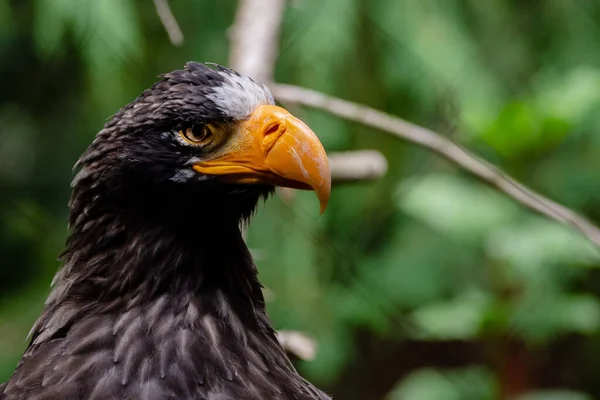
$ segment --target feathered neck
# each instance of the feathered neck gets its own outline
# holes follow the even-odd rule
[[[205,286],[252,286],[250,293],[244,293],[252,297],[258,284],[254,265],[239,230],[240,217],[224,202],[223,197],[207,194],[212,192],[201,185],[188,187],[175,183],[167,182],[158,187],[149,188],[142,183],[126,182],[124,191],[77,184],[71,201],[70,234],[62,257],[66,268],[72,273],[77,272],[82,279],[99,278],[95,292],[102,291],[103,295],[122,295],[131,290],[141,291],[150,296],[162,291],[183,289],[196,291]]]
[[[108,187],[96,181],[89,181],[86,176],[76,179],[71,202],[70,231],[65,251],[60,255],[64,265],[53,280],[53,289],[47,301],[47,317],[62,304],[76,305],[78,313],[93,312],[109,312],[151,302],[165,293],[175,299],[201,298],[206,302],[226,301],[231,308],[244,319],[243,323],[255,324],[265,316],[264,301],[255,266],[239,230],[239,216],[221,199],[209,196],[201,185],[192,188],[168,182],[161,188],[151,188],[139,182],[113,183]]]

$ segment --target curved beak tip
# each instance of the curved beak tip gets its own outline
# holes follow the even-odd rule
[[[328,169],[326,177],[320,186],[312,188],[315,191],[320,203],[320,215],[322,215],[326,210],[331,193],[331,176]]]
[[[322,216],[326,209],[328,201],[328,199],[319,199],[320,201],[320,216],[321,214]]]

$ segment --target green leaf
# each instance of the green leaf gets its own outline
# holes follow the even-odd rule
[[[600,328],[600,301],[590,295],[574,295],[558,293],[546,290],[530,290],[516,303],[511,320],[511,328],[522,337],[533,342],[543,342],[562,334],[571,333],[590,334],[598,332]]]
[[[520,224],[502,227],[493,232],[488,238],[486,248],[491,257],[508,262],[513,267],[523,276],[535,281],[551,265],[559,265],[569,263],[575,263],[593,266],[597,264],[600,258],[600,254],[597,248],[578,233],[556,222],[537,217],[524,218]]]
[[[423,333],[423,338],[436,339],[471,339],[477,336],[490,303],[489,294],[479,291],[471,291],[460,295],[456,298],[452,300],[433,303],[417,308],[413,313],[413,317],[417,325]]]
[[[600,102],[600,69],[590,66],[576,66],[565,73],[558,74],[556,71],[545,71],[541,73],[536,83],[536,95],[535,102],[539,108],[549,115],[569,121],[569,123],[574,124],[580,123],[583,118],[589,113],[595,113]]]
[[[574,332],[584,334],[592,334],[598,332],[600,325],[600,301],[596,298],[590,295],[571,295],[564,300],[561,307],[558,311],[563,317],[564,329],[569,332]]]
[[[404,379],[398,385],[387,398],[389,400],[491,400],[495,398],[494,393],[494,386],[493,378],[489,371],[482,368],[474,367],[442,372],[430,369],[425,369],[414,372]]]
[[[534,106],[525,101],[513,101],[506,104],[495,119],[483,132],[480,136],[484,141],[490,145],[500,154],[505,157],[517,156],[524,152],[534,149],[541,144],[545,143],[548,139],[542,130],[542,125],[543,117]]]
[[[401,210],[422,221],[435,230],[452,238],[469,242],[478,242],[487,234],[491,233],[496,229],[513,221],[518,216],[518,209],[513,203],[495,191],[478,183],[454,175],[444,174],[432,174],[425,176],[420,176],[402,184],[398,188],[397,202]]]

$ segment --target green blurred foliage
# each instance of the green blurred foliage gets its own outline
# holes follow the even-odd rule
[[[269,292],[269,311],[277,328],[303,330],[315,337],[319,347],[317,359],[297,365],[306,376],[342,399],[435,400],[517,398],[524,400],[578,400],[600,398],[600,356],[600,252],[576,232],[538,216],[426,152],[384,134],[313,110],[296,108],[291,110],[315,129],[328,151],[367,148],[379,149],[389,160],[389,173],[378,182],[335,187],[328,211],[320,218],[316,201],[309,192],[276,197],[260,209],[247,238]],[[286,8],[276,80],[302,85],[382,109],[441,132],[492,161],[529,186],[600,222],[600,24],[600,2],[566,0],[524,1],[486,0],[295,0]],[[189,60],[227,63],[229,28],[234,17],[236,1],[170,2],[187,40],[182,48],[171,46],[151,2],[127,0],[40,0],[27,2],[0,0],[0,329],[0,382],[11,374],[26,344],[25,336],[42,307],[65,235],[71,166],[109,116],[151,84],[157,75],[177,68]],[[420,346],[441,346],[437,354],[419,353]],[[475,350],[471,358],[455,349],[459,345]]]

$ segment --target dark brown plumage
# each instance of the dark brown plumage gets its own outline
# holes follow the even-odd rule
[[[64,264],[55,279],[44,310],[32,330],[30,344],[10,381],[0,386],[0,400],[69,399],[205,399],[209,400],[270,399],[326,399],[330,398],[297,374],[278,342],[266,312],[256,269],[238,228],[240,221],[249,218],[261,198],[266,198],[278,183],[293,187],[328,186],[328,178],[317,184],[301,175],[311,171],[309,155],[300,155],[301,163],[288,169],[288,162],[264,155],[274,172],[222,173],[222,160],[232,154],[252,135],[248,120],[261,132],[261,144],[276,147],[285,139],[270,139],[273,132],[286,139],[295,122],[290,118],[254,117],[256,109],[274,102],[267,89],[234,72],[220,67],[215,70],[201,64],[189,63],[184,70],[172,72],[115,115],[99,133],[79,162],[70,205],[70,234],[61,258]]]

